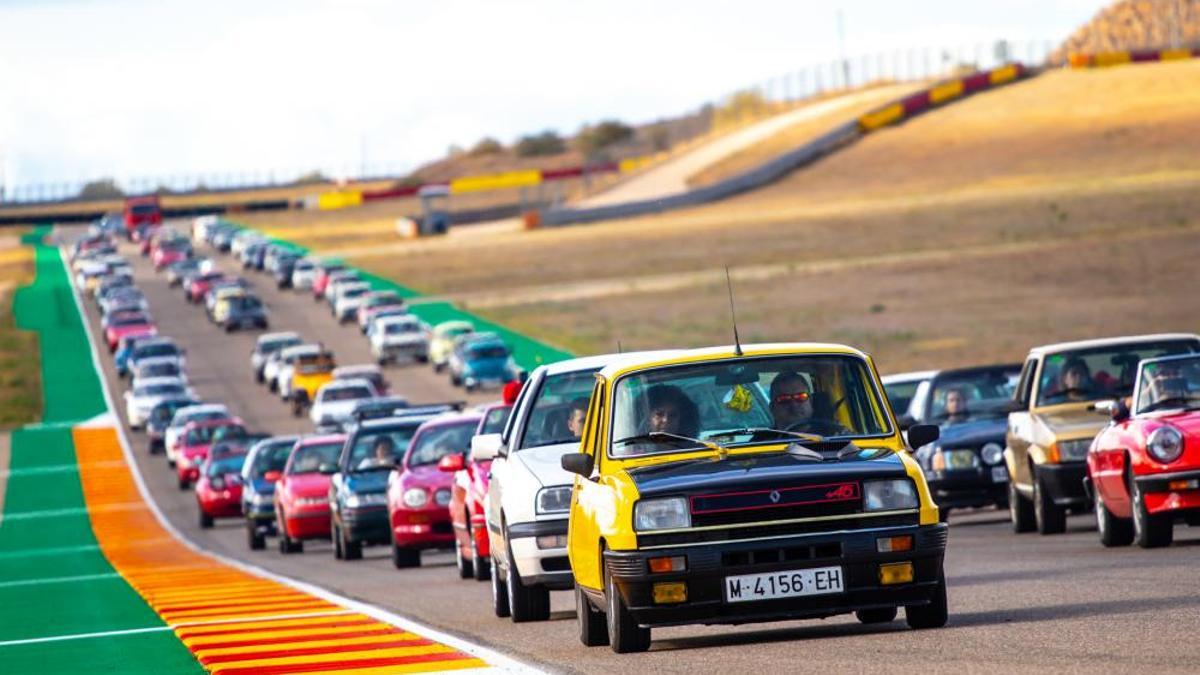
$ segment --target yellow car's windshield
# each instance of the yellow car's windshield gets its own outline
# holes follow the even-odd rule
[[[864,360],[852,355],[750,357],[668,367],[624,376],[615,386],[611,457],[627,457],[705,447],[686,439],[703,440],[726,447],[769,440],[787,442],[803,434],[846,439],[889,435],[893,433],[872,374]]]

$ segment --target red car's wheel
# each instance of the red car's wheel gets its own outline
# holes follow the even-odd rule
[[[1103,546],[1108,547],[1126,546],[1132,543],[1134,536],[1133,523],[1128,519],[1118,517],[1112,514],[1104,503],[1102,496],[1097,491],[1094,501],[1094,507],[1097,519],[1099,536]]]
[[[1169,546],[1173,540],[1173,522],[1170,515],[1162,515],[1150,514],[1145,504],[1145,495],[1135,481],[1130,478],[1131,486],[1130,492],[1132,502],[1134,538],[1140,548],[1152,548]]]

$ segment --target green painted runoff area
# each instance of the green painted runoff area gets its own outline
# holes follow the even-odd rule
[[[50,228],[41,226],[23,242],[36,247],[36,281],[18,291],[13,307],[19,327],[38,332],[41,346],[45,412],[44,422],[12,433],[10,465],[3,512],[0,522],[0,642],[163,626],[161,619],[115,571],[100,551],[87,516],[69,423],[86,420],[107,410],[84,331],[57,248],[39,243]],[[198,673],[203,671],[183,645],[169,630],[149,633],[0,646],[0,673]],[[69,577],[91,577],[72,581]]]
[[[522,369],[531,370],[541,365],[572,358],[573,354],[544,343],[456,307],[448,302],[429,301],[410,303],[410,312],[431,325],[453,320],[463,320],[471,322],[478,331],[494,332],[502,338],[511,350],[515,361]],[[359,276],[375,290],[392,290],[405,299],[418,300],[424,296],[412,289],[401,285],[394,281],[359,269]],[[303,255],[312,253],[307,248],[285,240],[270,238],[274,243]],[[240,228],[246,227],[226,220],[225,222]]]

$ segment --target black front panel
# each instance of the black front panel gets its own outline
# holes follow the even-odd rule
[[[815,484],[741,490],[691,496],[689,500],[693,526],[704,526],[793,519],[819,516],[844,515],[859,512],[863,506],[860,482],[851,480]]]

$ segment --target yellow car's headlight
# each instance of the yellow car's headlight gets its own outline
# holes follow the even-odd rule
[[[918,508],[919,502],[914,483],[909,479],[865,481],[863,485],[864,509],[867,512]]]
[[[691,526],[689,507],[687,499],[683,497],[673,497],[640,501],[635,505],[634,514],[634,527],[636,531],[645,531],[686,528]]]

